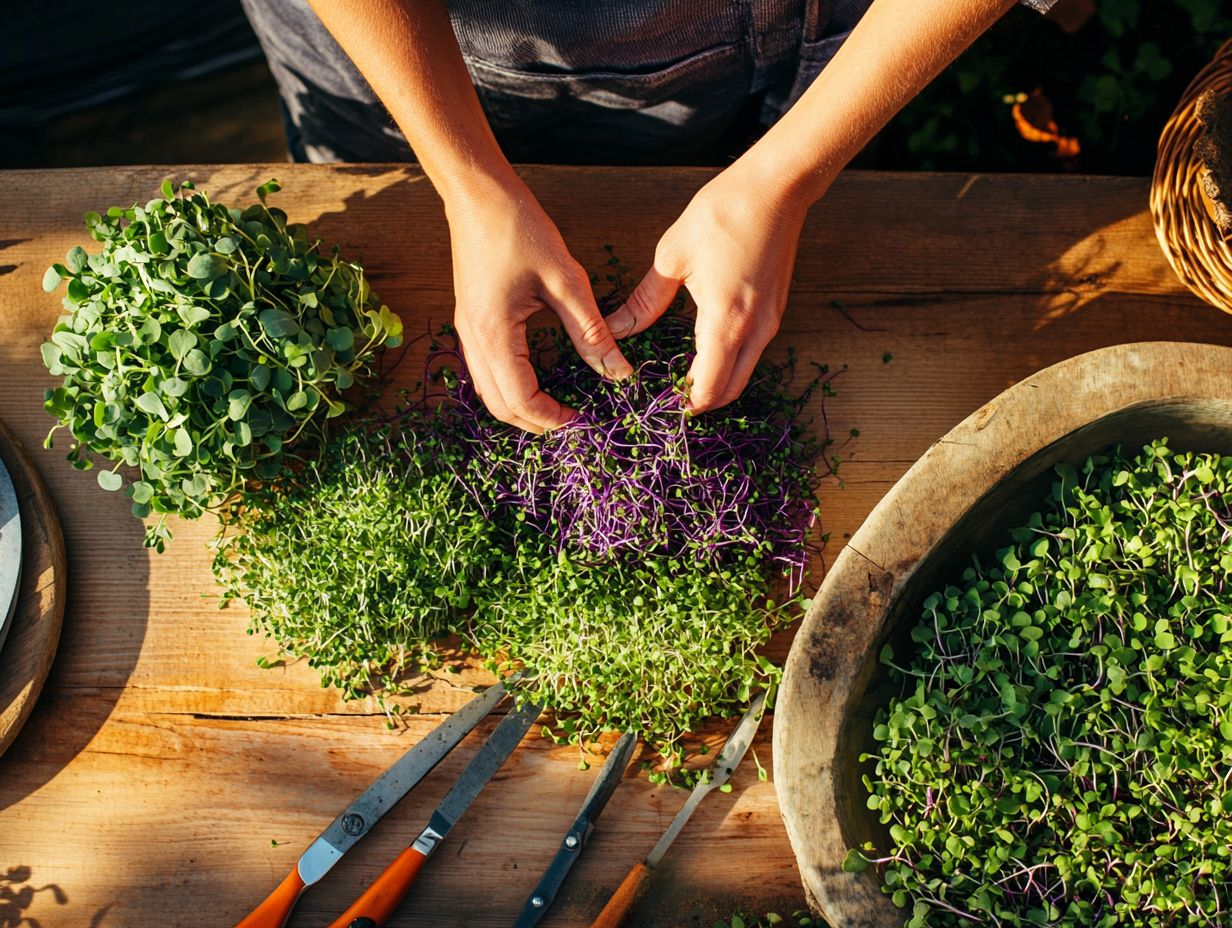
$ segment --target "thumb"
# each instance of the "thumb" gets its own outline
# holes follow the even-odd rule
[[[588,281],[583,285],[574,281],[567,281],[549,291],[553,307],[564,326],[569,337],[583,360],[603,377],[621,380],[631,375],[634,370],[616,344],[611,331],[599,311]]]
[[[623,338],[643,331],[662,315],[677,294],[681,281],[665,275],[653,265],[623,304],[606,319],[608,327],[617,338]]]

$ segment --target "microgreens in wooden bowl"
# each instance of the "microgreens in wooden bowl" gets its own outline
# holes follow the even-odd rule
[[[1223,653],[1229,611],[1228,513],[1222,492],[1232,479],[1226,455],[1232,452],[1232,348],[1149,342],[1090,352],[1040,371],[981,408],[929,449],[878,505],[833,565],[792,646],[778,703],[774,736],[776,781],[811,906],[833,923],[875,926],[989,924],[1023,925],[1224,924],[1227,908],[1202,883],[1228,870],[1228,815],[1223,809],[1232,669]]]

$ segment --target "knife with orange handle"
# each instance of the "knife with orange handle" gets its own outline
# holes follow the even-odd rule
[[[708,780],[697,785],[688,799],[654,847],[644,860],[633,866],[590,928],[619,928],[634,905],[646,890],[652,873],[699,804],[709,792],[726,783],[747,752],[763,716],[767,694],[763,690],[754,700],[723,747],[711,770]]]
[[[331,924],[329,928],[380,928],[398,906],[415,881],[423,865],[519,743],[541,712],[541,706],[526,703],[506,716],[450,789],[432,814],[428,825],[419,835],[342,915]]]
[[[238,924],[236,928],[283,928],[299,898],[308,887],[319,881],[350,848],[372,829],[375,823],[447,756],[479,722],[503,700],[507,692],[505,683],[497,683],[456,712],[409,750],[374,781],[323,831],[301,855],[294,869],[264,901]]]

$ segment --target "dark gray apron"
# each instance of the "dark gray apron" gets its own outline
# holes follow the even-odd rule
[[[694,0],[447,0],[450,14],[467,66],[494,133],[509,161],[524,163],[668,164],[689,162],[715,142],[754,102],[764,125],[771,124],[803,93],[832,57],[872,0],[731,0],[705,3]],[[291,151],[296,160],[365,162],[414,160],[410,148],[363,78],[303,0],[244,0],[245,9],[260,39],[282,96]],[[1023,0],[1036,8],[1052,0]]]

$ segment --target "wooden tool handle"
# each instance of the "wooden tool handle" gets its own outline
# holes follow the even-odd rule
[[[592,924],[591,928],[619,928],[629,911],[642,894],[647,884],[651,872],[644,862],[639,862],[631,869],[599,915]]]
[[[379,928],[392,914],[409,890],[426,860],[426,855],[412,847],[407,847],[345,912],[329,928],[350,928],[354,922],[359,921],[361,925]]]
[[[255,909],[238,924],[237,928],[283,928],[299,897],[306,887],[297,870],[293,869],[277,888]]]

